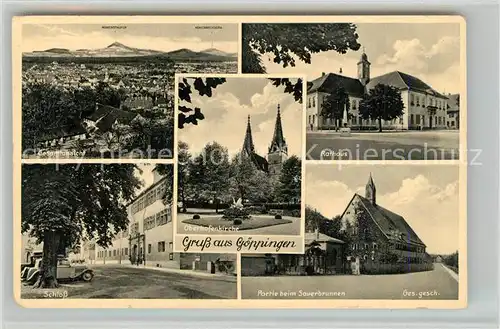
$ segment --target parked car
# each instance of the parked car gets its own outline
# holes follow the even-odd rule
[[[73,265],[66,259],[59,259],[57,267],[57,281],[63,281],[67,280],[69,281],[82,280],[86,282],[90,282],[93,278],[94,274],[93,270],[84,265]],[[37,259],[34,267],[25,267],[21,274],[21,279],[29,283],[30,284],[34,284],[37,280],[41,265],[42,259]]]

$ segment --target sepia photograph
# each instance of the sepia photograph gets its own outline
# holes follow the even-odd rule
[[[242,299],[406,299],[457,300],[459,296],[459,269],[467,265],[459,263],[459,220],[466,214],[461,214],[459,208],[459,165],[399,165],[395,166],[355,165],[336,166],[320,164],[307,164],[306,169],[306,218],[305,251],[304,255],[280,254],[257,255],[241,254]]]
[[[24,164],[22,169],[21,255],[20,298],[25,299],[68,298],[79,299],[237,299],[236,272],[236,254],[221,254],[173,253],[172,202],[173,164]]]
[[[440,23],[306,23],[290,24],[268,23],[264,24],[242,23],[242,73],[266,73],[271,74],[298,73],[307,75],[307,127],[306,150],[307,160],[459,160],[460,144],[460,93],[465,91],[465,56],[462,56],[461,37],[464,20],[451,18]]]
[[[141,158],[172,159],[173,153],[174,73],[236,73],[238,69],[238,24],[155,24],[23,24],[21,45],[22,61],[22,156],[29,159],[50,158]]]
[[[213,234],[301,235],[302,163],[304,129],[303,122],[304,112],[302,102],[302,78],[271,78],[259,76],[196,77],[178,76],[178,122],[177,139],[179,148],[177,174],[177,233],[182,234],[208,233]]]

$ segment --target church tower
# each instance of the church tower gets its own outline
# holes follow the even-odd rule
[[[365,188],[365,198],[367,198],[374,206],[376,203],[376,188],[372,178],[372,177],[370,172],[370,176]]]
[[[370,66],[372,64],[368,61],[367,56],[364,49],[360,60],[357,64],[358,74],[358,79],[363,85],[364,87],[370,80]]]
[[[244,152],[248,155],[252,155],[254,152],[254,145],[252,135],[250,119],[250,115],[248,115],[248,119],[246,132],[243,146],[242,151],[243,152]]]
[[[284,161],[286,161],[288,157],[288,151],[286,142],[283,135],[283,130],[281,121],[280,106],[278,103],[277,113],[274,131],[273,138],[269,147],[268,152],[268,162],[269,174],[274,177],[279,176]]]

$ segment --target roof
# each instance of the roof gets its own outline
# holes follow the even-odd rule
[[[322,233],[310,232],[306,232],[304,238],[306,246],[307,245],[311,244],[313,242],[326,242],[344,244],[345,242],[341,240],[334,238]]]
[[[375,77],[371,79],[367,85],[368,90],[372,89],[378,84],[383,84],[392,86],[401,89],[407,89],[419,91],[434,95],[434,96],[446,99],[447,97],[441,94],[425,83],[421,80],[411,75],[398,71],[393,71],[380,76]]]
[[[281,149],[285,147],[286,147],[286,142],[284,138],[282,125],[279,105],[278,103],[278,107],[275,125],[273,136],[270,147],[269,146],[269,151],[270,153],[273,148]]]
[[[308,89],[308,93],[317,92],[325,92],[330,93],[334,89],[340,87],[344,88],[348,95],[359,97],[363,96],[365,91],[364,87],[358,79],[356,79],[332,73],[328,73],[310,82],[310,86]]]
[[[168,179],[166,175],[165,177],[163,177],[156,182],[151,185],[144,190],[137,196],[132,200],[127,203],[126,206],[128,207],[140,198],[146,194],[151,190],[157,186],[158,186]]]
[[[250,157],[252,161],[257,168],[258,169],[265,172],[268,172],[268,161],[263,157],[254,152],[253,151],[250,155]]]
[[[55,128],[45,130],[42,134],[38,139],[40,141],[46,141],[56,139],[63,137],[67,137],[85,134],[86,130],[82,125],[78,123],[73,123],[75,124],[67,125]]]
[[[127,124],[139,115],[135,112],[127,111],[105,105],[97,104],[97,108],[91,115],[87,116],[87,119],[96,122],[96,126],[102,131],[106,131],[110,130],[112,126],[116,121]]]
[[[356,195],[377,224],[386,236],[393,240],[398,239],[408,242],[425,245],[422,241],[402,216],[388,210],[377,204],[373,204],[367,199],[357,194]],[[402,233],[403,235],[402,239],[394,235],[394,233]]]

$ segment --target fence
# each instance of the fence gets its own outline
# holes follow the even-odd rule
[[[420,263],[422,264],[404,263],[391,264],[375,263],[368,262],[361,265],[361,274],[392,274],[405,273],[425,271],[429,271],[434,269],[434,265],[431,263]]]

